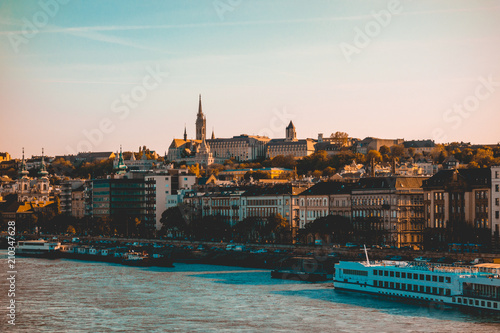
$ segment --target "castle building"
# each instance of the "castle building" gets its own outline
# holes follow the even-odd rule
[[[185,162],[188,164],[193,164],[197,163],[205,165],[209,165],[213,163],[223,163],[228,159],[234,159],[238,161],[249,161],[265,157],[266,153],[266,145],[270,138],[259,136],[252,136],[244,134],[230,138],[216,138],[213,130],[211,139],[207,139],[206,134],[206,117],[202,110],[201,96],[200,95],[196,124],[196,140],[188,139],[186,127],[184,131],[183,139],[174,139],[169,147],[166,159],[171,162]]]
[[[267,147],[266,158],[273,158],[279,155],[285,156],[290,155],[296,158],[300,158],[308,156],[314,153],[315,149],[314,147],[316,143],[313,139],[297,139],[295,127],[291,120],[286,129],[286,137],[283,139],[272,139],[267,143]]]

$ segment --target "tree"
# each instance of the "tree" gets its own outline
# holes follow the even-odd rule
[[[318,218],[312,222],[307,224],[304,229],[299,230],[299,235],[306,241],[307,235],[315,235],[319,234],[324,238],[331,237],[332,241],[339,243],[344,243],[351,240],[352,225],[349,219],[345,217],[338,215],[327,215],[327,216]]]
[[[245,180],[249,180],[251,176],[254,180],[265,179],[270,179],[271,177],[271,175],[267,172],[260,170],[256,170],[258,171],[249,171],[245,173],[244,178]]]
[[[346,132],[342,132],[338,131],[333,134],[331,134],[330,138],[334,140],[332,141],[336,144],[343,146],[347,146],[349,136]]]
[[[233,238],[241,242],[255,242],[259,240],[260,235],[258,231],[259,227],[262,223],[258,217],[247,217],[233,226]]]
[[[291,239],[291,229],[288,220],[283,217],[279,214],[274,214],[276,215],[271,215],[268,219],[267,224],[273,239],[278,239],[279,242],[289,242]]]
[[[366,158],[367,162],[372,162],[370,161],[374,160],[374,162],[382,162],[382,157],[381,153],[375,150],[370,150],[367,154]]]
[[[71,234],[75,234],[76,232],[75,228],[71,225],[70,224],[67,228],[66,232]]]
[[[379,148],[379,151],[382,155],[387,154],[387,155],[390,154],[391,150],[390,149],[387,145],[384,145]]]
[[[403,145],[395,145],[391,147],[391,156],[395,158],[399,158],[404,156],[405,152],[405,149]]]
[[[185,221],[179,208],[180,207],[171,207],[164,211],[162,214],[160,221],[162,225],[160,232],[160,234],[165,235],[170,234],[170,233],[176,237],[185,232],[187,226]]]
[[[271,166],[274,167],[278,167],[292,169],[297,165],[297,163],[294,157],[290,155],[285,156],[281,155],[278,155],[271,160]]]
[[[328,167],[324,169],[322,175],[326,177],[330,177],[334,175],[336,173],[336,169],[331,167]]]
[[[195,175],[197,176],[195,177],[200,177],[200,168],[198,163],[194,165],[188,167],[189,172],[190,172]]]

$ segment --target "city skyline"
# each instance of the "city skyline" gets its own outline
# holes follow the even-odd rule
[[[4,125],[0,135],[1,149],[20,159],[22,146],[28,155],[40,155],[42,146],[48,156],[77,153],[88,139],[85,132],[95,136],[91,151],[116,151],[121,143],[126,151],[145,145],[163,155],[173,138],[181,138],[186,124],[188,137],[194,138],[198,95],[202,96],[208,136],[214,128],[216,138],[244,134],[284,138],[286,125],[292,119],[299,138],[317,138],[317,134],[343,131],[354,137],[433,139],[437,142],[465,141],[480,144],[492,144],[500,141],[498,134],[500,95],[500,29],[498,1],[445,1],[435,2],[393,1],[308,3],[304,1],[213,1],[143,4],[128,1],[90,2],[47,0],[27,2],[6,1],[0,7],[0,51],[2,55],[0,99],[4,102],[0,120]],[[127,102],[126,94],[137,96]]]

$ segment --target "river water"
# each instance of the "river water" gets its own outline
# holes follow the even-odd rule
[[[330,283],[312,283],[271,279],[269,270],[246,269],[235,267],[176,263],[174,268],[149,268],[129,267],[116,264],[87,262],[72,260],[52,260],[25,258],[18,258],[16,262],[16,325],[12,326],[7,323],[8,290],[6,252],[0,250],[0,292],[1,308],[0,332],[243,332],[500,332],[500,320],[494,317],[466,314],[457,310],[432,308],[395,302],[364,295],[335,291]]]

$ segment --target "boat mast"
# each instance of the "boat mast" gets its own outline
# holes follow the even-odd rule
[[[368,254],[367,251],[365,243],[364,246],[364,250],[365,252],[367,265],[370,265],[369,260]]]

